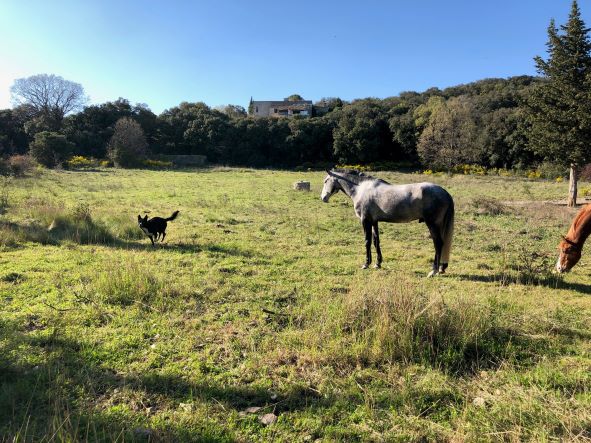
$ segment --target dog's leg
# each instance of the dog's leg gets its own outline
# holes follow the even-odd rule
[[[155,246],[155,244],[154,239],[152,235],[149,236],[149,237],[151,241],[153,246]]]
[[[163,242],[166,235],[166,232],[162,232],[161,242]]]

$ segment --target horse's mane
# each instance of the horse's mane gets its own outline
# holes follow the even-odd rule
[[[365,181],[374,180],[389,184],[389,183],[381,179],[372,176],[363,172],[357,170],[351,169],[342,169],[334,169],[331,171],[346,177],[345,178],[358,185]]]
[[[568,232],[567,237],[573,240],[573,241],[583,243],[591,233],[591,205],[585,205],[579,212],[574,219]]]

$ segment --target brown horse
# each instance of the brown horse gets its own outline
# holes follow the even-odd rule
[[[585,205],[579,212],[574,219],[567,234],[563,238],[559,245],[560,254],[556,264],[556,270],[561,273],[569,271],[573,266],[577,264],[580,259],[583,245],[587,238],[591,233],[591,205]]]

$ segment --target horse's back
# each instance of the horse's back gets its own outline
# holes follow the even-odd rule
[[[451,200],[450,194],[443,188],[436,184],[428,182],[415,183],[411,184],[394,185],[378,181],[370,185],[366,186],[364,207],[366,206],[370,216],[376,221],[387,221],[397,223],[435,217],[443,208],[447,208]]]

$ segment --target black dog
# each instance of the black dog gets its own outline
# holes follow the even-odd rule
[[[147,234],[152,243],[155,247],[155,239],[157,242],[160,236],[161,243],[163,241],[166,235],[166,229],[168,220],[169,221],[175,220],[179,212],[177,209],[169,218],[154,217],[148,220],[147,214],[143,219],[139,214],[138,217],[138,224],[141,229]]]

